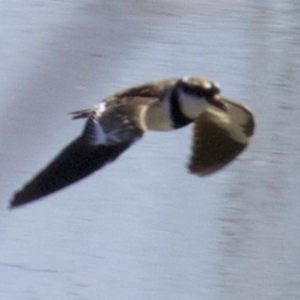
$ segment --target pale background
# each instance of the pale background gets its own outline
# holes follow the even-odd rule
[[[157,300],[300,300],[300,178],[300,102],[299,95],[300,73],[300,1],[296,0],[151,1],[83,0],[74,1],[2,0],[0,4],[0,200],[0,300],[54,299]],[[206,75],[218,81],[225,95],[248,105],[254,110],[258,126],[253,143],[237,161],[216,175],[202,180],[187,173],[185,168],[190,150],[191,127],[169,133],[149,133],[114,164],[73,186],[35,203],[13,211],[6,209],[12,193],[26,182],[82,130],[83,121],[72,121],[67,112],[90,107],[115,91],[149,80],[192,74]]]

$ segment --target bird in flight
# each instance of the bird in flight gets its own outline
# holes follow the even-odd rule
[[[86,118],[86,123],[81,135],[62,150],[55,159],[21,189],[15,193],[10,203],[10,207],[17,207],[41,198],[76,182],[118,158],[121,154],[142,137],[146,130],[163,131],[168,131],[180,128],[194,122],[192,153],[188,166],[191,173],[202,176],[210,174],[222,168],[234,159],[248,144],[253,134],[255,125],[253,114],[247,107],[223,97],[220,93],[220,88],[217,83],[204,77],[195,76],[181,78],[162,80],[135,86],[109,96],[92,108],[73,112],[73,119]]]

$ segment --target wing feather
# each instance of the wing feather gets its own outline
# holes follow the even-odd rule
[[[91,110],[84,110],[75,113],[75,117],[89,117],[81,136],[71,143],[43,170],[19,191],[16,192],[11,202],[11,207],[19,206],[38,199],[74,183],[100,169],[107,164],[113,161],[132,144],[143,136],[144,129],[141,124],[145,105],[139,105],[131,110],[125,105],[121,104],[113,109],[103,110],[103,107],[98,106]],[[96,110],[100,107],[102,111]]]
[[[228,110],[226,112],[213,107],[209,108],[199,116],[195,122],[192,154],[188,168],[191,172],[202,176],[210,174],[222,168],[232,161],[235,157],[243,151],[249,143],[254,131],[255,124],[253,115],[249,109],[239,104],[224,98],[222,100],[226,105]]]
[[[51,163],[19,191],[16,192],[11,202],[11,207],[19,206],[38,199],[63,188],[76,182],[113,161],[124,151],[129,147],[131,143],[123,143],[110,146],[101,145],[99,146],[95,146],[87,144],[82,137],[80,137],[67,146]]]

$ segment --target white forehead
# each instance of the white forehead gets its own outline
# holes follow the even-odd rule
[[[192,83],[197,84],[197,83],[201,84],[201,86],[205,89],[209,90],[210,89],[214,86],[219,89],[220,89],[220,85],[216,82],[208,79],[204,77],[196,77],[186,76],[182,78],[182,81],[186,83]]]

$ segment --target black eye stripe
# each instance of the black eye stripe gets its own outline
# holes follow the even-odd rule
[[[192,86],[184,85],[183,87],[183,91],[187,93],[195,95],[199,97],[206,97],[211,95],[214,94],[212,89],[205,89],[199,86]]]

